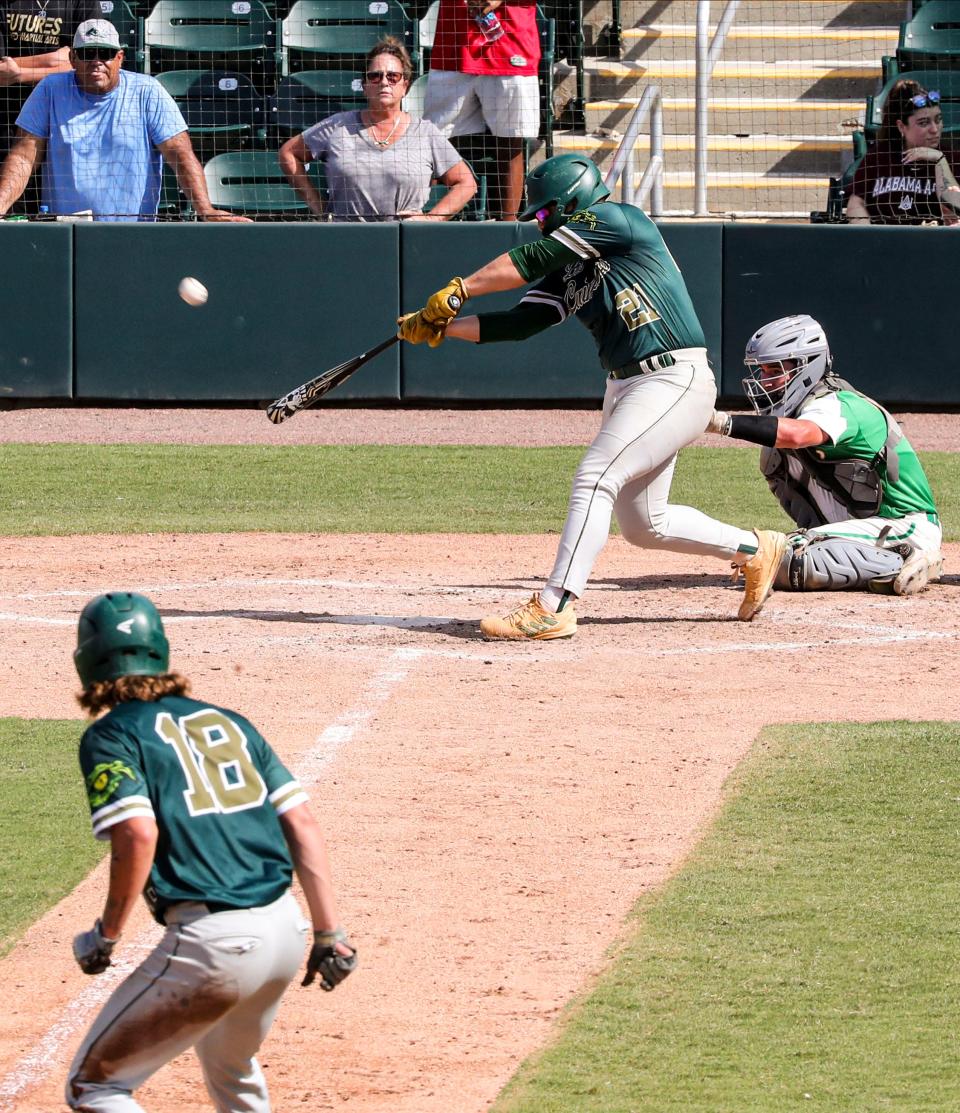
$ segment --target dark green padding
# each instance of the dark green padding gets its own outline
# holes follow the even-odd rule
[[[69,398],[72,393],[73,352],[72,257],[73,241],[70,226],[0,220],[0,286],[0,400],[22,398]]]
[[[305,380],[377,344],[392,333],[399,299],[399,227],[395,224],[349,226],[332,224],[160,225],[76,226],[77,395],[89,399],[208,401],[267,401],[287,392]],[[399,396],[399,355],[396,347],[371,362],[335,392],[336,399],[398,400]],[[176,293],[181,277],[196,276],[211,291],[208,303],[199,309],[186,305]]]
[[[747,339],[764,323],[786,315],[806,313],[816,318],[825,328],[838,372],[861,390],[887,405],[934,404],[955,405],[960,399],[956,373],[957,343],[947,322],[960,294],[960,242],[952,229],[907,227],[795,225],[785,227],[729,224],[724,227],[723,330],[723,395],[742,397],[743,355]]]

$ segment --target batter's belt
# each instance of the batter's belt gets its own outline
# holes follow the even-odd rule
[[[703,353],[704,349],[700,348],[688,348],[664,352],[610,371],[609,377],[616,380],[621,380],[674,366],[676,363],[692,359]]]
[[[180,901],[167,906],[162,913],[163,921],[166,925],[182,923],[189,923],[211,914],[230,911],[245,911],[251,906],[241,906],[229,905],[217,902]]]

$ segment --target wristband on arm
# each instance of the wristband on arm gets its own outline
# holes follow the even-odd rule
[[[732,415],[729,419],[729,429],[728,436],[758,444],[767,447],[775,447],[777,438],[779,419],[775,417],[762,415]]]

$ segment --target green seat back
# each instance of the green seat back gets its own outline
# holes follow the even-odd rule
[[[875,138],[881,125],[884,105],[894,86],[899,80],[914,80],[924,88],[939,91],[941,96],[940,106],[945,130],[956,131],[960,126],[960,69],[937,68],[906,70],[888,78],[879,92],[867,97],[864,132],[869,140]]]
[[[956,0],[927,0],[908,22],[901,24],[897,55],[901,68],[906,68],[921,59],[936,59],[941,65],[960,66],[960,3]]]
[[[310,211],[300,196],[287,181],[278,163],[276,151],[245,151],[222,153],[204,163],[204,173],[211,202],[217,208],[253,215],[306,215]],[[324,190],[325,182],[322,166],[318,164],[311,164],[311,173],[320,189]]]
[[[125,69],[135,70],[140,68],[141,60],[139,50],[137,14],[126,0],[99,0],[103,18],[109,21],[117,30],[121,45],[124,50],[124,61],[123,65]]]
[[[366,0],[297,0],[281,23],[281,45],[284,75],[296,69],[317,67],[321,62],[333,62],[343,68],[343,60],[349,58],[354,67],[378,40],[387,35],[393,35],[405,43],[409,49],[414,50],[413,24],[396,0],[379,0],[378,4]]]
[[[276,23],[260,0],[157,0],[144,22],[143,43],[144,70],[148,73],[166,69],[179,69],[202,65],[229,70],[241,70],[261,79],[268,70],[272,74],[276,48]]]
[[[330,69],[300,71],[281,78],[271,102],[271,126],[284,136],[300,133],[333,113],[366,106],[360,75],[352,71]]]

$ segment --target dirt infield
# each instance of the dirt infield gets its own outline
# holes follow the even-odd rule
[[[4,715],[76,717],[71,653],[77,609],[89,596],[115,586],[146,590],[158,603],[168,625],[175,667],[192,677],[197,694],[248,713],[307,784],[329,836],[345,923],[360,949],[361,967],[334,995],[292,988],[261,1056],[276,1109],[348,1109],[356,1113],[480,1113],[525,1056],[548,1041],[561,1008],[591,982],[635,899],[675,870],[717,808],[726,778],[763,724],[783,721],[956,718],[952,681],[960,665],[960,546],[946,545],[946,579],[919,597],[776,595],[751,625],[733,621],[739,597],[723,565],[690,557],[642,553],[613,538],[601,558],[573,641],[530,645],[489,644],[478,638],[477,619],[523,599],[550,565],[553,541],[544,537],[259,535],[6,539],[1,549]],[[56,1110],[69,1057],[114,977],[84,978],[69,957],[70,938],[99,912],[105,882],[102,868],[32,928],[0,967],[9,1002],[0,1015],[0,1112]],[[197,1063],[187,1054],[159,1073],[139,1094],[144,1108],[160,1113],[206,1108]],[[157,931],[140,912],[119,953],[128,966],[140,958]]]

